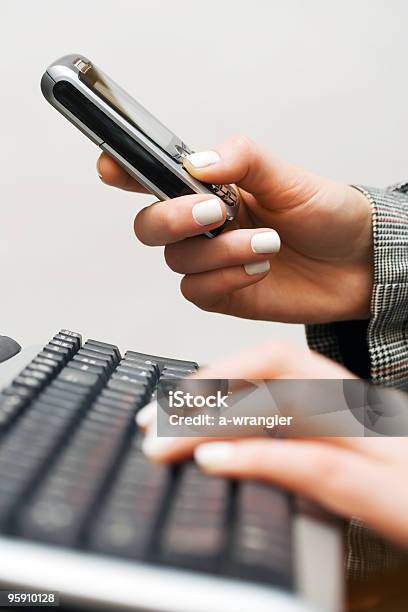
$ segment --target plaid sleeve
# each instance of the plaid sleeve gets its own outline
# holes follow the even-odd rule
[[[357,187],[371,201],[373,211],[374,282],[371,304],[371,318],[368,326],[367,335],[368,352],[370,361],[370,377],[374,383],[399,387],[408,389],[408,182],[385,190],[365,187]],[[339,344],[341,344],[336,324],[306,325],[307,340],[311,348],[341,363],[343,359]]]
[[[368,323],[366,338],[369,362],[367,370],[374,383],[394,386],[408,390],[408,183],[402,183],[385,190],[356,186],[371,201],[373,213],[374,283],[371,304],[371,317]],[[357,519],[352,519],[348,526],[346,564],[348,576],[355,578],[365,578],[396,567],[406,560],[406,554],[402,552],[369,530]],[[342,327],[335,323],[305,326],[309,347],[341,363],[345,361],[341,349],[342,342],[341,333]]]

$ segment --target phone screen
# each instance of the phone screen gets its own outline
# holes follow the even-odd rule
[[[79,59],[75,63],[79,69],[79,78],[91,89],[100,96],[116,111],[124,118],[174,159],[179,162],[181,162],[183,152],[187,154],[191,152],[189,149],[181,140],[124,90],[104,73],[92,64],[83,61]]]

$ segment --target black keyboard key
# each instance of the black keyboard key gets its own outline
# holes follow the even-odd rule
[[[117,399],[113,399],[99,395],[94,406],[96,410],[98,405],[107,410],[112,411],[119,409],[123,409],[127,410],[135,408],[135,402],[130,403],[125,401],[122,401]]]
[[[38,401],[49,405],[57,409],[60,408],[65,408],[66,410],[79,408],[85,401],[78,396],[68,397],[68,394],[61,394],[59,393],[55,395],[47,393],[46,394],[42,394],[38,397]]]
[[[81,351],[77,354],[76,354],[70,362],[70,364],[77,363],[87,365],[91,365],[97,367],[102,368],[107,376],[110,371],[110,368],[108,360],[99,359],[92,357],[87,356],[81,353]]]
[[[78,339],[59,333],[52,338],[51,342],[56,344],[61,343],[62,343],[64,347],[66,345],[70,347],[72,351],[72,355],[78,351],[80,347],[80,344]]]
[[[153,388],[153,382],[150,377],[141,373],[137,373],[129,371],[117,369],[112,375],[110,380],[120,381],[132,384],[135,389],[145,390]]]
[[[75,386],[86,387],[93,390],[96,386],[101,384],[102,382],[100,375],[88,372],[81,371],[68,366],[62,370],[58,376],[58,380],[63,382],[70,383]]]
[[[62,361],[58,361],[55,359],[53,359],[45,357],[40,357],[41,353],[30,363],[30,367],[35,364],[42,365],[49,367],[53,369],[54,373],[58,372],[59,370],[62,366]]]
[[[115,414],[118,410],[125,410],[127,411],[132,410],[132,407],[128,405],[130,404],[113,402],[111,404],[108,402],[100,402],[99,399],[93,404],[93,413],[98,414],[98,413],[102,414],[109,415]]]
[[[119,365],[133,369],[146,371],[155,373],[158,375],[160,371],[159,370],[156,364],[149,363],[141,359],[135,359],[127,357],[124,357],[121,361]]]
[[[179,381],[188,376],[190,375],[179,372],[177,373],[165,370],[163,370],[160,377],[160,383],[163,383],[164,381],[173,380]]]
[[[75,332],[71,332],[67,330],[61,330],[55,337],[54,335],[54,339],[62,340],[68,342],[70,342],[74,348],[75,352],[79,350],[81,347],[82,343],[82,339],[80,334],[76,334]]]
[[[236,525],[234,540],[232,573],[239,577],[276,583],[286,587],[291,587],[292,548],[291,525],[292,527],[290,497],[286,492],[267,484],[249,481],[240,484],[238,492],[236,518]]]
[[[50,378],[49,374],[45,373],[45,372],[38,369],[27,366],[20,374],[21,377],[37,378],[36,379],[45,385],[49,380]]]
[[[142,368],[131,368],[121,365],[119,365],[114,372],[114,376],[118,377],[119,376],[123,376],[134,380],[138,380],[143,382],[150,381],[154,376],[154,371],[148,371]]]
[[[160,375],[160,369],[158,365],[142,359],[140,358],[136,358],[125,356],[120,363],[120,365],[129,368],[141,369],[147,371],[153,371],[157,379]]]
[[[72,358],[73,354],[76,352],[74,344],[72,342],[58,339],[58,334],[57,336],[51,339],[49,343],[48,347],[55,346],[59,348],[64,349],[68,351],[69,358]]]
[[[98,397],[98,402],[106,403],[106,401],[112,402],[123,403],[135,408],[141,408],[147,401],[146,392],[142,391],[138,393],[129,394],[105,388],[102,392]]]
[[[63,381],[56,378],[47,389],[63,391],[67,391],[68,393],[72,393],[82,398],[86,398],[90,396],[92,390],[90,387],[75,385],[70,382]]]
[[[146,354],[133,351],[126,351],[124,358],[127,359],[136,361],[140,363],[145,363],[148,365],[153,365],[161,369],[163,363],[163,359],[157,356],[153,355]]]
[[[112,371],[116,364],[113,355],[106,354],[101,352],[97,352],[91,349],[84,347],[80,349],[74,359],[78,357],[84,357],[88,359],[90,364],[95,365],[103,365],[108,368],[109,371]]]
[[[18,387],[22,387],[26,388],[30,390],[34,393],[36,393],[41,390],[45,383],[45,380],[40,380],[36,377],[29,375],[26,374],[17,376],[13,382],[13,387],[17,388]]]
[[[121,361],[121,355],[119,350],[117,346],[115,345],[90,339],[88,339],[86,343],[87,346],[92,347],[97,347],[92,350],[95,350],[100,349],[109,353],[110,354],[114,354],[117,362]]]
[[[181,378],[187,377],[193,374],[197,371],[195,368],[183,367],[167,367],[167,366],[163,369],[162,373],[162,377],[164,375],[171,374],[179,376]]]
[[[67,363],[71,356],[71,349],[67,348],[60,345],[53,344],[52,341],[46,345],[43,350],[40,354],[46,356],[57,359],[56,355],[62,356],[63,360],[63,364]]]
[[[90,364],[88,364],[78,361],[71,360],[69,363],[69,367],[78,370],[95,374],[105,381],[107,377],[106,368],[102,366],[98,366]]]
[[[115,372],[124,372],[135,376],[139,375],[145,376],[149,378],[154,384],[157,382],[159,375],[158,370],[154,366],[145,364],[141,364],[122,360],[119,366],[116,368]]]
[[[21,412],[26,404],[25,400],[22,397],[14,395],[0,395],[0,432],[6,429],[14,420]]]
[[[66,363],[67,359],[65,354],[59,353],[59,351],[43,349],[37,356],[34,360],[41,360],[40,362],[45,359],[47,362],[52,361],[55,363],[57,363],[60,368]]]
[[[139,397],[141,396],[146,397],[148,394],[148,385],[143,383],[139,383],[139,381],[130,381],[126,380],[116,379],[112,377],[109,381],[107,387],[111,390],[120,392],[126,395],[131,395]]]
[[[198,364],[194,362],[187,361],[167,358],[137,352],[133,351],[127,351],[125,354],[125,359],[132,359],[139,360],[148,364],[152,364],[157,366],[162,371],[166,366],[171,367],[178,367],[192,369],[196,370],[198,368]]]
[[[229,483],[224,479],[204,475],[194,464],[190,463],[183,468],[180,481],[175,495],[163,530],[160,554],[160,560],[169,563],[206,571],[218,571],[225,552],[227,533],[227,503],[229,491]]]
[[[77,338],[81,347],[82,344],[82,335],[76,332],[74,332],[70,330],[62,329],[59,333],[64,335],[69,336],[72,338]]]
[[[83,388],[75,388],[73,389],[65,383],[55,381],[39,395],[39,399],[48,403],[57,403],[62,401],[77,405],[86,401],[87,393]],[[65,388],[61,388],[61,384],[65,386]]]
[[[3,389],[2,390],[2,394],[5,395],[19,396],[21,398],[28,401],[34,397],[38,389],[30,388],[30,387],[15,385],[13,384]]]
[[[40,372],[46,374],[49,379],[53,377],[56,373],[55,368],[49,365],[40,363],[35,361],[32,361],[27,367],[26,369],[32,371],[36,372]]]
[[[99,355],[103,358],[112,358],[112,363],[115,367],[119,363],[120,359],[120,354],[117,347],[102,346],[100,345],[104,343],[98,343],[94,341],[87,341],[83,346],[83,350],[87,351],[91,351],[97,355]]]
[[[143,388],[147,385],[151,388],[155,387],[156,381],[155,375],[152,375],[145,371],[137,371],[122,367],[118,367],[112,377],[116,380],[133,381],[141,384]]]

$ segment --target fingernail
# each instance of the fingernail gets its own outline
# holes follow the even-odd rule
[[[184,160],[191,164],[195,168],[204,168],[215,164],[219,162],[220,158],[219,154],[215,151],[206,151],[193,153],[185,157]]]
[[[100,156],[97,160],[96,167],[99,178],[101,179],[103,178],[102,175],[100,168]]]
[[[223,219],[223,211],[221,207],[221,204],[218,199],[210,199],[198,203],[193,206],[192,210],[192,214],[194,219],[199,225],[203,226],[219,222]]]
[[[144,429],[151,424],[154,419],[157,410],[156,401],[152,401],[141,409],[136,415],[136,423],[139,427]]]
[[[147,434],[143,441],[142,445],[142,449],[146,456],[152,459],[156,459],[159,458],[175,445],[179,438],[169,437],[157,437],[156,432],[152,432]]]
[[[217,467],[230,462],[234,454],[234,444],[226,442],[215,442],[211,443],[206,443],[197,447],[194,453],[194,457],[197,463],[205,467]]]
[[[251,241],[251,247],[253,252],[261,254],[264,253],[275,253],[279,252],[281,244],[279,235],[276,231],[272,230],[272,231],[257,233],[252,236]]]
[[[270,263],[268,260],[264,260],[266,261],[257,262],[245,265],[244,264],[244,268],[247,274],[250,275],[262,274],[270,270]]]

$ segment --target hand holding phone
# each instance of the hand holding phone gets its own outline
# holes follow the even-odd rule
[[[209,182],[231,182],[239,186],[241,197],[239,214],[226,231],[213,240],[205,240],[199,234],[203,231],[194,219],[194,208],[203,196],[191,195],[175,198],[170,205],[159,203],[141,210],[135,218],[135,233],[142,243],[154,246],[165,245],[165,259],[171,269],[181,275],[181,291],[186,298],[204,310],[246,318],[289,322],[314,323],[369,317],[372,282],[372,249],[371,206],[369,201],[358,189],[313,174],[279,159],[244,136],[235,136],[207,151],[186,158],[185,163],[190,173],[199,180]],[[131,179],[127,180],[123,170],[111,159],[102,154],[99,165],[104,183],[140,192],[140,187]]]
[[[205,232],[208,237],[218,235],[229,221],[235,217],[239,201],[239,192],[233,185],[205,184],[192,177],[183,166],[183,159],[193,152],[188,146],[89,60],[81,55],[68,55],[57,60],[48,67],[41,80],[41,88],[44,95],[49,102],[103,150],[116,160],[125,171],[161,200],[165,200],[189,194],[214,194],[224,202],[226,213],[226,218],[221,227]]]
[[[150,245],[165,245],[165,260],[173,270],[182,275],[181,289],[184,296],[202,309],[246,318],[292,322],[312,323],[369,318],[373,282],[372,227],[372,208],[368,198],[355,188],[313,174],[273,156],[246,137],[235,137],[208,151],[195,153],[85,58],[75,55],[62,58],[49,67],[42,80],[42,91],[54,106],[106,152],[99,164],[104,182],[138,191],[140,184],[163,200],[140,211],[135,219],[135,232],[141,241]],[[224,202],[222,216],[214,214],[220,197]],[[216,240],[207,240],[200,235],[204,230],[206,236],[217,236]],[[233,231],[221,232],[227,222]],[[210,211],[215,221],[206,225]],[[280,237],[284,245],[280,252]]]

